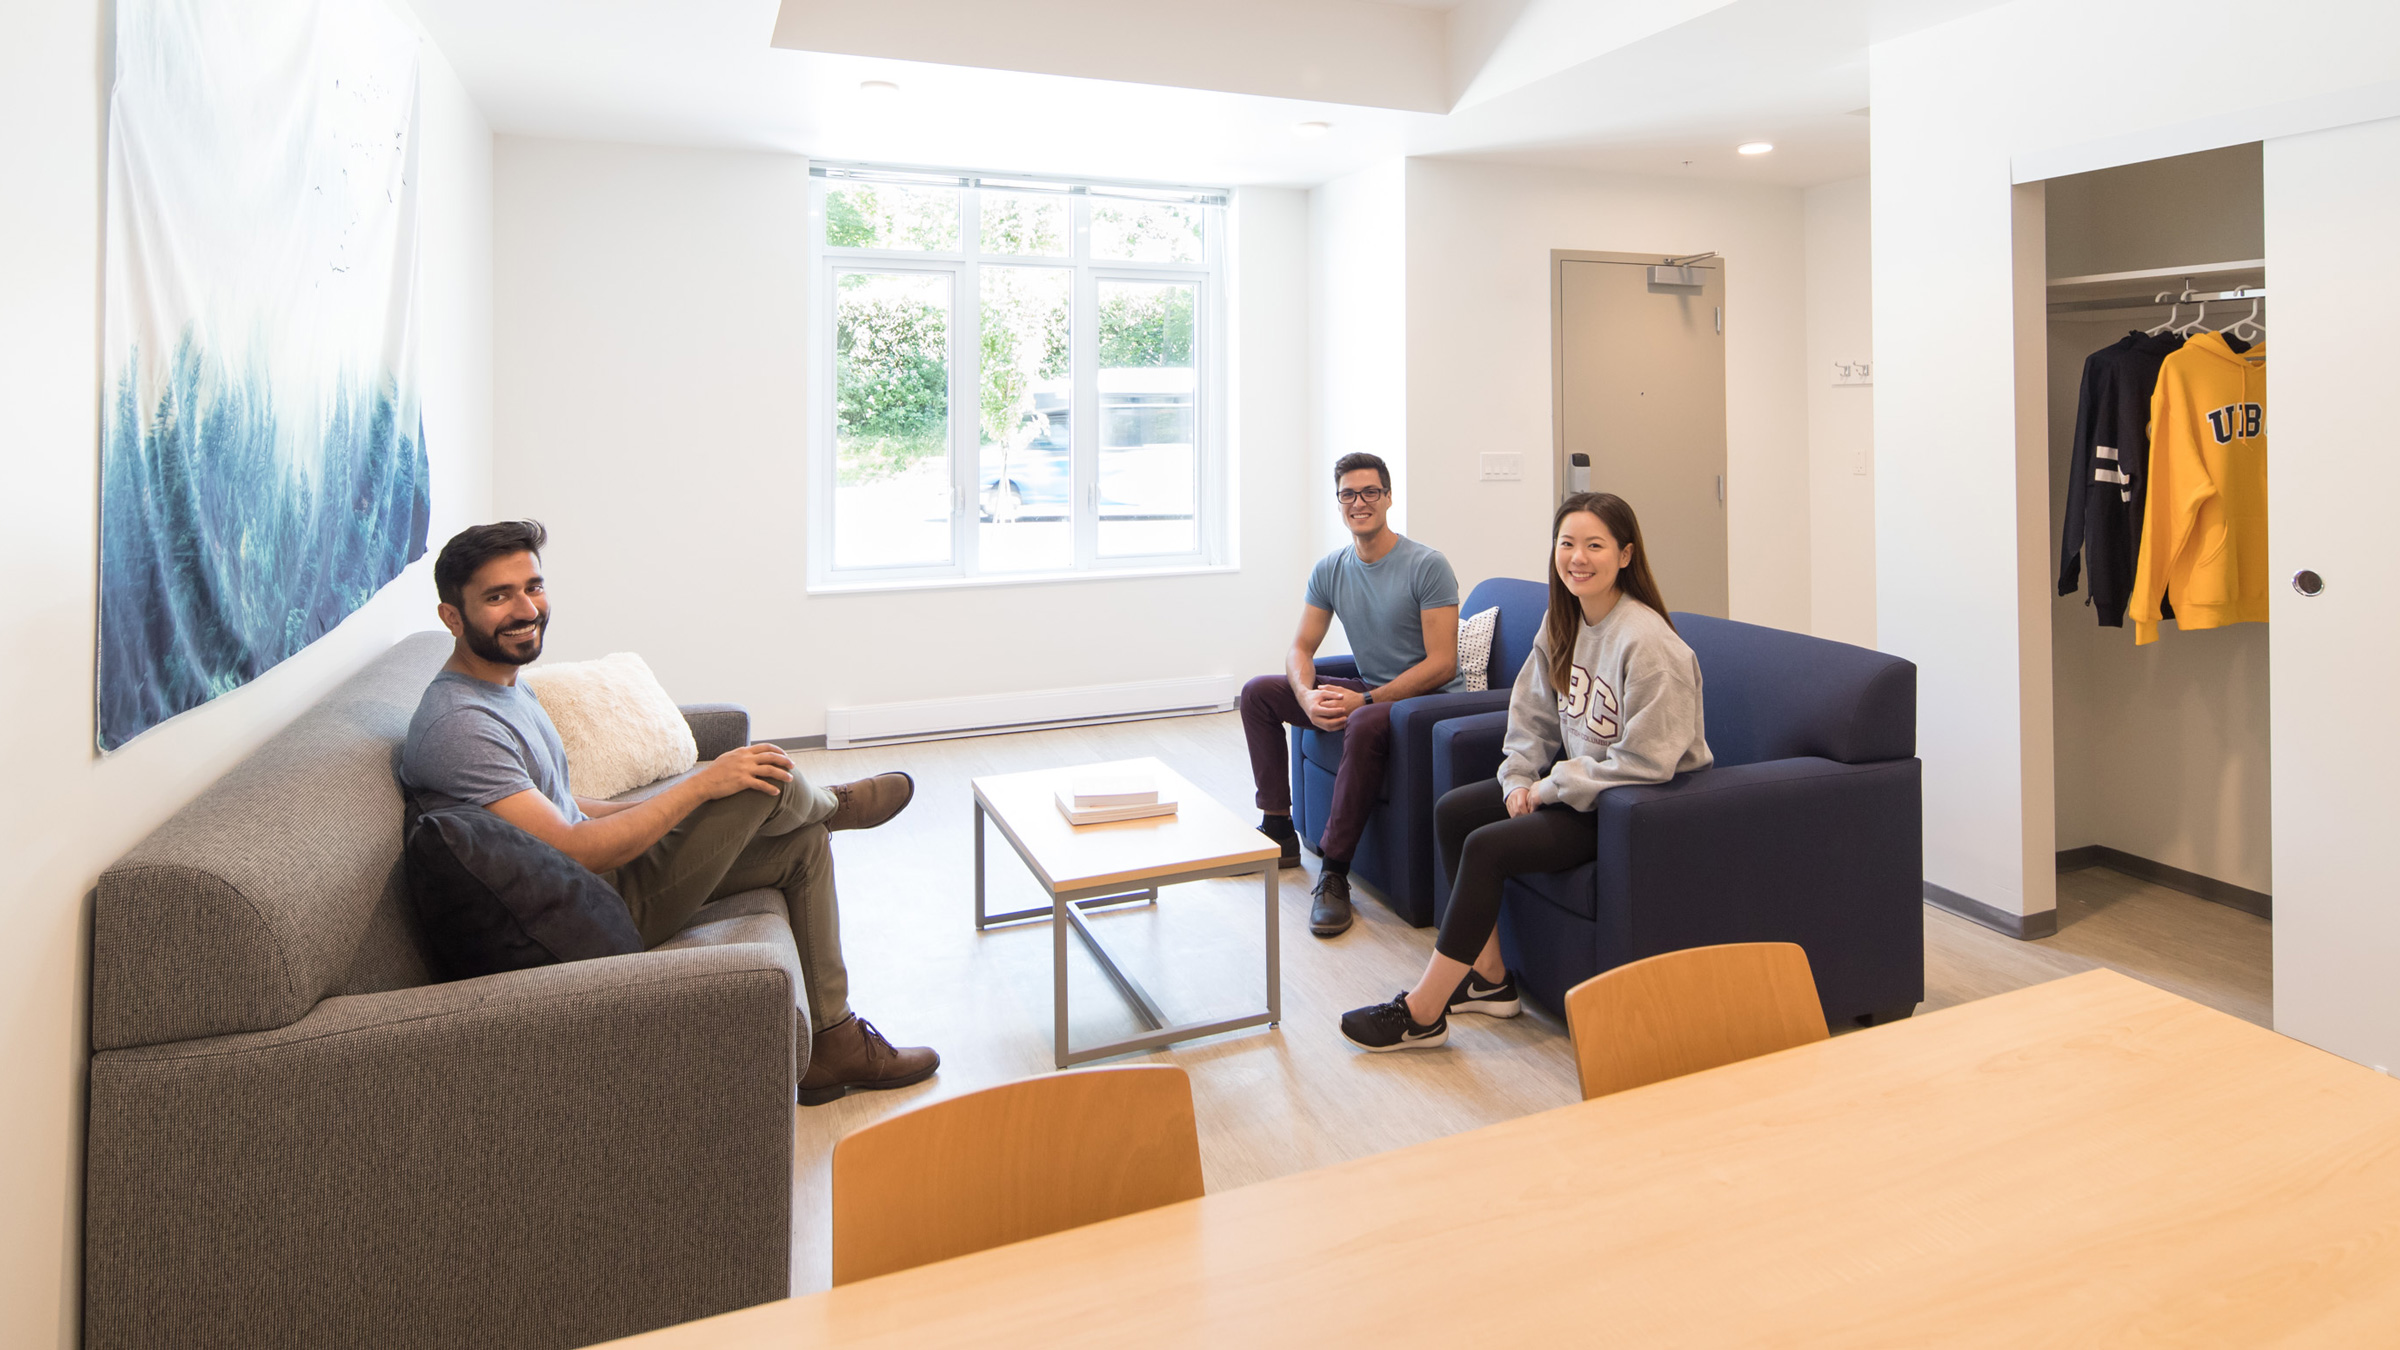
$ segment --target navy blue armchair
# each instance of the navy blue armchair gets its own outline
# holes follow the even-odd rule
[[[1881,1021],[1908,1015],[1923,996],[1920,763],[1915,757],[1915,667],[1908,661],[1846,644],[1707,616],[1676,613],[1673,622],[1699,658],[1712,767],[1659,785],[1610,788],[1597,799],[1598,856],[1570,872],[1511,879],[1504,890],[1500,934],[1505,957],[1529,994],[1554,1011],[1574,984],[1624,963],[1663,952],[1719,943],[1787,940],[1805,948],[1829,1024]],[[1506,719],[1505,711],[1444,721],[1430,737],[1431,778],[1444,790],[1497,774]],[[1437,906],[1446,911],[1449,889],[1438,886]]]
[[[1491,690],[1430,694],[1392,704],[1390,752],[1383,791],[1353,857],[1352,878],[1363,881],[1396,913],[1420,928],[1435,922],[1436,867],[1432,807],[1442,790],[1431,778],[1431,736],[1442,720],[1506,707],[1511,686],[1540,629],[1547,601],[1546,583],[1494,577],[1476,586],[1461,607],[1461,621],[1496,605],[1501,611],[1492,651]],[[1341,752],[1342,735],[1311,728],[1292,729],[1290,755],[1294,822],[1305,845],[1316,853],[1328,815]],[[1330,657],[1315,663],[1320,676],[1356,677],[1356,665],[1347,657]]]

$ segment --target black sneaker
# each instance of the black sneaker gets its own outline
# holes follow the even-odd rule
[[[1340,1025],[1343,1035],[1355,1045],[1372,1052],[1435,1047],[1445,1043],[1447,1034],[1447,1013],[1438,1016],[1430,1026],[1416,1025],[1408,1009],[1406,995],[1405,991],[1390,1002],[1351,1010],[1342,1016]]]
[[[1323,872],[1312,892],[1314,898],[1310,916],[1310,932],[1320,938],[1331,938],[1346,932],[1353,922],[1354,916],[1347,873]]]
[[[1470,969],[1448,1001],[1445,1014],[1478,1013],[1498,1018],[1514,1018],[1522,1012],[1520,996],[1512,971],[1496,984],[1486,984],[1480,975]]]

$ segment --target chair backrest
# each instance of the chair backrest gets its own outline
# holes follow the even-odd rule
[[[1201,1196],[1203,1187],[1189,1077],[1181,1067],[1142,1064],[1049,1075],[946,1099],[860,1129],[837,1142],[832,1161],[833,1284],[838,1285]]]
[[[1564,1007],[1585,1100],[1827,1038],[1828,1031],[1806,953],[1792,943],[1742,943],[1686,949],[1628,963],[1578,984],[1565,995]]]
[[[1905,659],[1824,638],[1679,611],[1671,616],[1678,632],[1694,651],[1702,674],[1706,737],[1717,766],[1730,766],[1811,755],[1852,764],[1911,758],[1915,754],[1916,667]]]
[[[1500,577],[1488,579],[1476,585],[1460,608],[1461,621],[1496,605],[1501,611],[1492,648],[1491,688],[1510,688],[1539,633],[1545,617],[1548,596],[1547,583]]]
[[[286,1027],[330,995],[423,985],[431,976],[408,909],[400,868],[403,806],[392,762],[423,691],[453,647],[447,634],[425,632],[401,640],[306,710],[101,874],[95,900],[90,1031],[95,1051]]]

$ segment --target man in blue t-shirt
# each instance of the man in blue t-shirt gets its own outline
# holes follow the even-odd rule
[[[937,1070],[940,1058],[928,1047],[894,1047],[848,1006],[829,831],[879,826],[908,804],[914,787],[906,774],[890,773],[830,787],[812,786],[781,746],[763,742],[728,751],[637,803],[575,797],[563,742],[537,698],[517,683],[518,669],[540,657],[551,610],[540,558],[547,534],[536,521],[512,521],[469,528],[446,543],[433,566],[438,616],[456,639],[452,656],[429,685],[411,722],[398,767],[401,784],[422,811],[465,806],[489,811],[596,874],[621,896],[646,947],[672,939],[703,904],[761,887],[783,891],[797,946],[812,1031],[812,1054],[797,1095],[804,1105],[828,1103],[852,1090],[896,1088],[922,1081]]]
[[[1283,673],[1249,680],[1239,699],[1264,832],[1282,844],[1282,866],[1299,866],[1299,845],[1292,817],[1285,726],[1309,726],[1342,735],[1341,759],[1319,845],[1323,864],[1312,903],[1311,932],[1320,938],[1338,936],[1354,922],[1347,875],[1357,842],[1380,793],[1389,748],[1389,704],[1400,699],[1459,687],[1456,658],[1459,597],[1455,575],[1442,553],[1393,532],[1387,519],[1392,500],[1388,467],[1374,454],[1352,453],[1335,462],[1336,501],[1353,542],[1320,560],[1309,578],[1301,621]],[[1318,677],[1314,656],[1338,616],[1349,640],[1359,677]]]

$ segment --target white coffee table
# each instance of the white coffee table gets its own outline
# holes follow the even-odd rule
[[[1059,1068],[1227,1031],[1281,1021],[1277,918],[1279,846],[1153,758],[982,777],[972,780],[975,809],[975,927],[1046,918],[1053,923],[1055,1058]],[[1086,920],[1084,911],[1104,906],[1155,901],[1165,885],[1247,874],[1263,878],[1266,1009],[1217,1020],[1169,1025],[1154,999],[1118,963]],[[1067,934],[1070,926],[1150,1031],[1143,1035],[1077,1050],[1070,1048]],[[1147,773],[1181,804],[1176,815],[1080,826],[1070,825],[1055,805],[1055,793],[1079,776],[1094,773]],[[991,818],[1051,898],[1050,906],[996,914],[986,913],[985,818]]]

